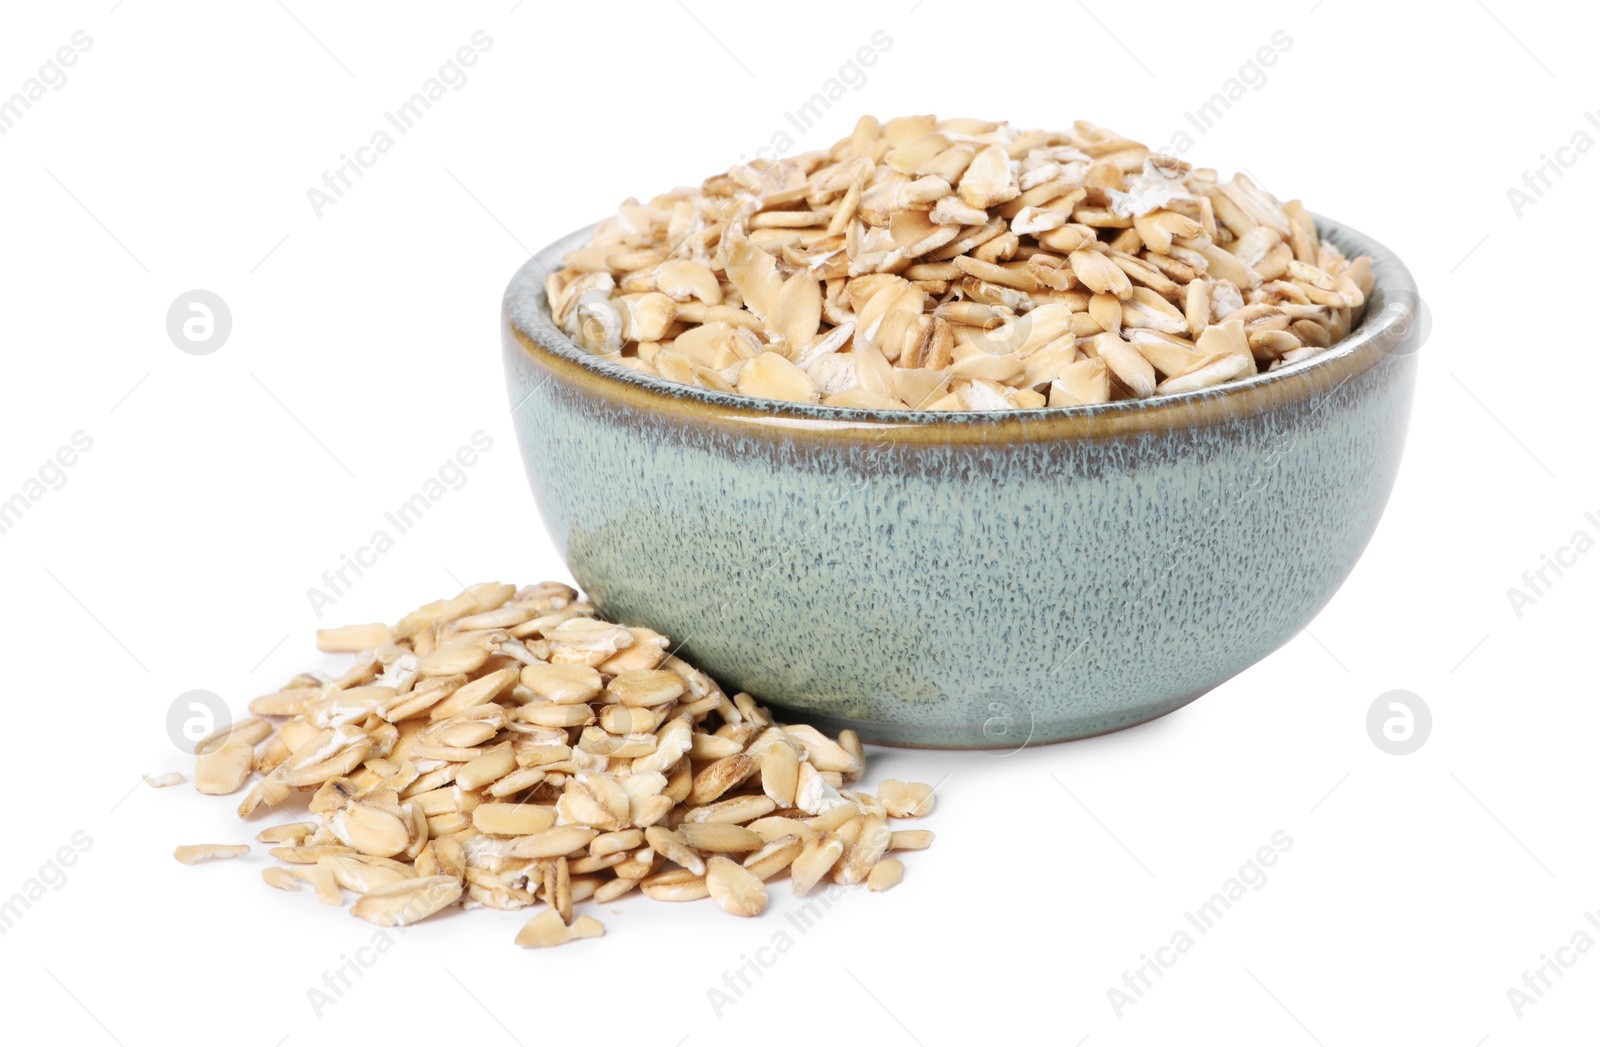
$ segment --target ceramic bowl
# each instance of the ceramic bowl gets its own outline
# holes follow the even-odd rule
[[[509,396],[528,477],[544,524],[577,581],[607,617],[651,627],[682,643],[682,656],[721,682],[827,728],[853,727],[865,740],[915,746],[1004,748],[1097,735],[1153,719],[1191,702],[1292,639],[1337,591],[1376,529],[1401,459],[1415,376],[1419,299],[1409,271],[1388,249],[1349,228],[1318,218],[1320,231],[1349,255],[1371,255],[1376,283],[1364,324],[1322,356],[1216,389],[1086,407],[979,413],[911,413],[811,406],[745,398],[649,377],[586,353],[551,323],[542,278],[591,233],[585,228],[544,249],[512,277],[503,302],[502,331]]]

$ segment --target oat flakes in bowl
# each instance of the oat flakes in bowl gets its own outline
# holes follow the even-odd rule
[[[1324,353],[1358,322],[1372,283],[1370,258],[1347,256],[1321,237],[1300,201],[1281,202],[1240,173],[1230,181],[1081,120],[1069,131],[1018,130],[1005,123],[915,116],[880,122],[864,116],[851,136],[831,149],[745,165],[640,203],[630,199],[544,280],[555,323],[584,348],[636,370],[684,384],[769,399],[871,409],[1002,410],[1083,405],[1185,392],[1235,381]]]

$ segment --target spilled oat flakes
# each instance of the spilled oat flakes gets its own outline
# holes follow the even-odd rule
[[[824,880],[885,890],[900,882],[904,866],[888,852],[925,849],[934,838],[927,830],[890,830],[890,820],[924,816],[934,804],[931,786],[890,780],[874,794],[853,787],[865,770],[864,748],[851,730],[832,738],[806,725],[780,725],[747,694],[726,695],[713,680],[670,653],[665,635],[603,621],[569,586],[485,583],[419,608],[397,621],[318,631],[320,650],[355,654],[354,664],[336,680],[308,672],[249,704],[254,718],[227,728],[197,745],[196,787],[211,794],[238,792],[256,775],[237,810],[241,818],[304,801],[309,818],[265,829],[256,837],[281,864],[264,870],[263,881],[283,891],[309,884],[320,901],[336,906],[355,893],[352,914],[382,926],[407,925],[449,908],[540,909],[515,938],[524,947],[553,946],[605,933],[598,919],[574,912],[585,901],[609,902],[637,890],[651,899],[681,901],[708,898],[734,916],[759,916],[768,903],[767,882],[786,874],[801,895]],[[178,849],[179,861],[236,856],[248,848],[199,844]]]

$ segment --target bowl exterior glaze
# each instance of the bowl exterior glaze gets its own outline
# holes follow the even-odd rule
[[[723,683],[827,727],[853,726],[865,740],[916,746],[1002,748],[1102,734],[1161,716],[1206,693],[1294,637],[1327,602],[1353,567],[1380,519],[1401,459],[1415,376],[1418,298],[1408,271],[1386,248],[1322,219],[1322,231],[1349,253],[1371,254],[1377,283],[1363,327],[1324,356],[1218,390],[1087,408],[930,416],[789,405],[682,388],[589,356],[551,325],[541,281],[587,229],[554,244],[517,273],[506,293],[502,322],[509,395],[528,476],[545,525],[578,582],[608,617],[652,627],[682,643],[682,656]]]

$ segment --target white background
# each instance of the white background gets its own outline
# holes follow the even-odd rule
[[[11,1034],[86,1044],[331,1043],[390,1031],[414,1041],[526,1044],[596,1035],[634,1044],[852,1041],[960,1044],[1024,1025],[1061,1044],[1563,1044],[1594,1028],[1600,950],[1586,954],[1519,1017],[1506,994],[1600,909],[1592,799],[1597,720],[1593,649],[1600,552],[1586,554],[1519,616],[1506,593],[1581,530],[1600,538],[1590,366],[1594,194],[1600,157],[1585,155],[1519,217],[1506,191],[1582,128],[1595,104],[1592,17],[1574,5],[1386,2],[921,4],[473,4],[96,3],[11,8],[0,36],[0,99],[17,89],[80,29],[93,45],[0,139],[0,329],[6,364],[0,499],[15,494],[80,429],[94,444],[0,541],[4,588],[8,834],[0,850],[0,900],[22,890],[79,830],[93,843],[0,940],[0,1006]],[[193,771],[164,728],[173,698],[200,687],[242,706],[302,668],[334,667],[310,645],[317,624],[386,619],[474,580],[565,577],[533,509],[507,412],[496,330],[501,287],[530,251],[638,196],[707,176],[760,146],[880,28],[893,45],[795,150],[831,145],[864,112],[1002,117],[1032,128],[1088,118],[1159,146],[1279,28],[1293,46],[1185,157],[1258,180],[1379,238],[1411,265],[1433,313],[1405,462],[1384,522],[1353,576],[1304,636],[1189,708],[1123,734],[1010,755],[874,750],[868,776],[941,780],[934,849],[907,857],[907,881],[889,895],[849,894],[719,1018],[705,992],[786,926],[787,887],[757,922],[634,898],[596,909],[608,937],[548,953],[515,949],[518,914],[476,911],[418,925],[320,1017],[306,995],[376,928],[258,881],[266,856],[184,869],[169,856],[176,843],[250,840],[228,801],[139,785],[140,772]],[[305,594],[480,429],[494,447],[319,623]],[[493,44],[455,89],[320,218],[305,194],[481,28]],[[1120,1017],[1106,995],[1280,829],[1294,840],[1267,877]],[[195,287],[219,293],[232,309],[232,336],[211,356],[181,353],[165,333],[168,305]],[[1423,697],[1435,726],[1419,752],[1391,757],[1368,740],[1368,706],[1397,687]]]

